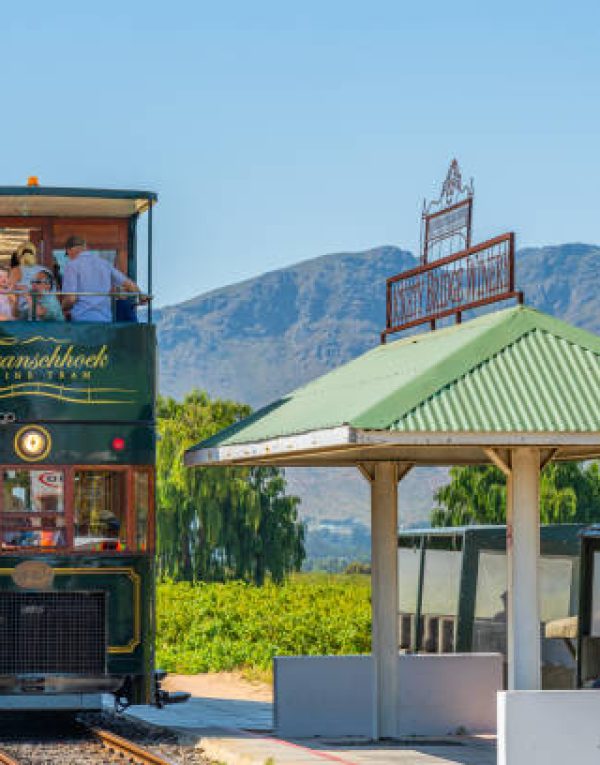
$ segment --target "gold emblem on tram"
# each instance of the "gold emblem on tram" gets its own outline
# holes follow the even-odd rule
[[[42,561],[35,561],[29,560],[18,564],[12,572],[12,579],[18,587],[26,589],[47,589],[53,584],[54,572],[52,568]]]
[[[49,432],[44,428],[40,426],[24,426],[18,430],[15,436],[14,443],[14,448],[17,455],[23,460],[29,462],[35,462],[46,458],[50,452],[51,444],[51,438]]]

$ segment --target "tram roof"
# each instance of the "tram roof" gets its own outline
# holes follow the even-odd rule
[[[127,218],[133,215],[144,212],[157,201],[157,194],[151,191],[62,187],[26,186],[0,186],[0,217],[33,217],[37,216],[76,217],[118,217]]]

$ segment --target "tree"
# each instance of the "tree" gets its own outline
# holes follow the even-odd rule
[[[179,580],[222,580],[234,578],[251,580],[260,584],[268,573],[275,582],[281,582],[289,572],[299,569],[304,558],[304,527],[298,520],[299,499],[285,494],[286,485],[283,471],[275,468],[241,468],[227,467],[187,468],[182,464],[185,450],[222,429],[238,422],[251,413],[250,407],[231,401],[209,398],[205,392],[193,391],[180,402],[170,398],[158,398],[157,508],[158,575]]]
[[[499,469],[493,466],[453,467],[450,472],[451,481],[436,492],[435,499],[438,505],[432,512],[431,521],[433,526],[452,526],[476,524],[502,524],[506,522],[506,486],[505,477]],[[541,472],[540,487],[540,514],[542,523],[591,523],[600,521],[600,470],[597,462],[587,463],[551,463]]]

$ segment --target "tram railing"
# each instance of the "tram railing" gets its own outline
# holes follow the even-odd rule
[[[0,295],[10,295],[16,297],[15,315],[6,321],[54,322],[52,318],[48,319],[38,316],[38,307],[44,307],[45,298],[52,297],[57,298],[66,320],[74,304],[63,310],[62,298],[99,297],[110,299],[112,323],[122,322],[138,322],[137,309],[144,306],[147,310],[144,323],[152,323],[152,304],[153,296],[145,293],[128,291],[96,292],[89,291],[81,292],[67,292],[59,291],[37,292],[29,290],[7,290],[0,292]],[[122,300],[124,304],[123,314],[129,318],[118,318],[118,304]]]

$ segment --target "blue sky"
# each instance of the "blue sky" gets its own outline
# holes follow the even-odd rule
[[[436,195],[450,159],[456,154],[466,175],[476,177],[475,238],[479,239],[512,229],[520,246],[576,241],[599,242],[600,5],[592,2],[413,3],[380,1],[226,2],[56,2],[12,3],[3,9],[2,126],[2,184],[22,183],[30,173],[39,175],[41,184],[149,188],[158,191],[155,287],[159,304],[171,304],[219,286],[326,252],[356,250],[389,243],[412,249],[418,245],[421,199]]]

